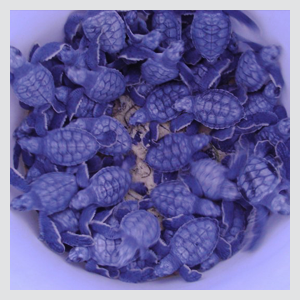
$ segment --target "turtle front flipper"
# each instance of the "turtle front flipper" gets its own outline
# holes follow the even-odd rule
[[[192,113],[183,113],[178,117],[172,120],[170,124],[170,128],[171,132],[176,132],[191,124],[194,119],[194,114]]]
[[[92,237],[88,235],[77,234],[72,232],[66,231],[68,232],[62,232],[61,235],[62,242],[73,247],[80,247],[90,246],[94,244],[94,241]]]
[[[239,10],[224,10],[225,13],[239,21],[241,23],[242,23],[251,29],[257,32],[261,31],[259,29],[259,28],[254,21],[241,11]]]
[[[35,52],[33,54],[31,59],[31,63],[36,64],[45,61],[49,60],[58,54],[66,44],[64,43],[54,42],[50,42],[41,47],[37,48]]]
[[[202,275],[198,270],[194,270],[190,269],[187,265],[180,266],[179,273],[185,281],[190,282],[198,281],[202,276]]]
[[[194,216],[192,215],[184,215],[183,214],[170,218],[165,218],[162,223],[164,228],[170,230],[176,231],[178,229],[184,224],[193,219],[194,219]]]
[[[76,113],[81,103],[84,92],[84,90],[83,88],[80,88],[73,90],[69,95],[67,103],[67,113],[70,121],[73,117]]]
[[[50,248],[56,252],[61,253],[65,252],[65,248],[61,240],[61,236],[55,224],[45,213],[41,212],[39,214],[39,220],[40,234],[39,238],[40,240],[45,242]]]
[[[74,12],[76,13],[72,13],[68,18],[64,26],[64,30],[66,42],[71,43],[79,28],[80,24],[84,18],[85,14],[85,12]]]
[[[230,243],[227,242],[224,238],[220,237],[219,236],[219,240],[216,247],[215,252],[222,260],[225,260],[231,257],[232,255],[232,251]]]
[[[91,230],[90,232],[89,226],[94,217],[96,213],[97,205],[92,204],[83,209],[80,216],[79,221],[79,228],[81,233],[85,235],[91,235]]]
[[[122,236],[122,231],[121,231],[117,228],[112,227],[104,223],[97,221],[92,221],[90,224],[92,229],[98,233],[102,235],[108,239],[114,239],[121,238]]]
[[[95,273],[108,278],[118,278],[119,274],[119,271],[117,270],[110,271],[109,268],[99,267],[96,261],[92,259],[88,260],[85,266],[85,269],[89,272]]]
[[[12,185],[21,191],[26,192],[28,192],[29,191],[31,187],[30,186],[26,181],[22,175],[16,170],[12,168],[10,168],[10,184]]]

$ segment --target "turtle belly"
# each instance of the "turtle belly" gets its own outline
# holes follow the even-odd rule
[[[16,94],[20,101],[30,106],[36,107],[50,102],[54,97],[54,91],[55,89],[52,74],[45,68],[41,66],[36,66],[24,76],[15,80],[13,84],[13,88]]]
[[[221,11],[199,11],[195,13],[193,22],[191,28],[191,34],[194,46],[198,50],[201,55],[209,61],[213,61],[219,57],[224,51],[229,43],[231,31],[231,25],[229,17]]]

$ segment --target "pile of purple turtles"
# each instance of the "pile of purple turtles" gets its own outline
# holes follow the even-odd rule
[[[14,132],[15,144],[13,156],[14,167],[10,171],[11,184],[25,193],[12,200],[11,209],[22,211],[37,210],[39,215],[40,239],[58,254],[68,251],[68,262],[84,262],[87,271],[127,282],[143,282],[178,273],[188,282],[199,280],[203,273],[243,249],[253,249],[258,243],[271,214],[290,215],[290,120],[284,107],[278,103],[284,83],[278,61],[281,47],[261,45],[232,32],[231,17],[254,31],[258,31],[257,25],[241,11],[83,11],[71,13],[64,26],[65,42],[53,42],[43,45],[33,45],[28,61],[17,48],[10,46],[11,84],[22,108],[29,113]],[[25,177],[18,172],[20,158],[25,166]],[[142,169],[148,171],[147,176],[141,176]],[[240,51],[241,43],[247,51]]]

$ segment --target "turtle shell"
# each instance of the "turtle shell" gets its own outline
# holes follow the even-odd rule
[[[159,30],[162,34],[163,39],[161,43],[162,47],[167,47],[169,46],[171,42],[175,41],[180,40],[181,36],[181,26],[180,21],[173,12],[169,11],[159,11],[155,12],[152,18],[152,29],[156,29]]]
[[[101,137],[104,133],[112,131],[116,133],[116,143],[111,146],[107,147],[100,147],[99,152],[105,154],[114,156],[115,155],[122,154],[128,152],[131,148],[132,143],[131,138],[128,132],[124,126],[120,122],[114,118],[104,115],[98,118],[87,118],[77,119],[74,123],[74,125],[70,124],[70,126],[74,126],[81,129],[86,130],[92,134],[101,144]]]
[[[178,83],[167,83],[160,86],[152,91],[147,98],[146,104],[146,108],[150,116],[150,120],[155,121],[162,123],[169,121],[177,117],[180,113],[175,110],[172,107],[176,101],[190,94],[188,88],[184,84]]]
[[[149,166],[158,171],[163,172],[170,172],[177,171],[189,163],[191,157],[193,153],[191,148],[189,145],[189,137],[182,133],[172,133],[174,134],[169,134],[159,140],[158,144],[150,147],[145,160]]]
[[[147,83],[154,85],[158,85],[174,79],[178,76],[179,72],[178,72],[177,68],[170,68],[166,67],[161,63],[159,63],[150,58],[147,61],[141,65],[141,72],[142,76]]]
[[[280,182],[279,174],[275,168],[270,162],[263,158],[254,156],[251,156],[248,161],[241,174],[238,178],[237,183],[243,194],[251,203],[256,204],[260,202],[265,196],[273,192],[276,187]]]
[[[73,196],[77,193],[78,189],[76,179],[73,175],[65,173],[57,172],[53,172],[51,173],[43,174],[36,180],[31,184],[31,189],[28,193],[33,193],[35,197],[38,197],[41,207],[41,211],[45,212],[50,215],[56,212],[63,211],[68,207],[69,203]]]
[[[203,57],[209,61],[213,61],[219,57],[224,51],[229,43],[231,34],[231,23],[228,15],[227,15],[221,11],[197,11],[194,15],[193,21],[191,27],[191,34],[193,43],[195,47]]]
[[[158,220],[153,214],[148,212],[144,210],[138,210],[132,212],[125,215],[121,222],[120,226],[125,234],[134,238],[141,247],[145,247],[147,248],[151,246],[157,242],[160,236],[160,228]]]
[[[107,167],[102,169],[93,176],[90,180],[90,184],[85,190],[90,191],[88,190],[93,190],[97,198],[95,202],[103,207],[111,206],[117,204],[126,194],[128,192],[131,181],[131,177],[130,173],[126,171],[119,167],[114,166],[112,167]]]
[[[114,266],[118,264],[119,260],[118,252],[120,245],[122,241],[121,239],[108,239],[103,236],[103,235],[96,233],[93,237],[94,241],[94,245],[90,248],[92,253],[91,258],[95,260],[99,265],[104,266]]]
[[[151,198],[154,203],[154,205],[161,214],[166,217],[172,217],[177,216],[181,214],[190,215],[188,214],[193,214],[195,201],[197,201],[197,197],[191,193],[188,189],[182,182],[178,181],[172,181],[160,184],[153,189],[151,193]]]
[[[86,89],[85,93],[88,97],[97,102],[109,102],[114,100],[122,95],[125,91],[125,80],[123,75],[118,71],[114,69],[110,69],[105,67],[98,67],[98,71],[94,72],[94,83],[91,89]]]
[[[240,86],[246,87],[249,92],[253,92],[259,90],[264,84],[269,77],[267,71],[257,62],[256,55],[252,50],[248,50],[242,54],[239,60],[236,71],[235,76],[236,83]]]
[[[90,41],[95,41],[101,33],[100,40],[101,50],[105,52],[111,53],[115,53],[120,51],[124,47],[125,43],[125,25],[122,19],[117,12],[113,11],[102,11],[97,14],[93,16],[87,18],[82,24],[83,29],[86,36]]]
[[[55,88],[53,78],[51,73],[45,68],[41,64],[33,65],[31,63],[30,67],[26,65],[27,69],[22,71],[25,73],[23,76],[17,76],[13,82],[12,86],[16,94],[20,101],[30,106],[35,107],[48,103],[54,98],[55,92]]]
[[[252,94],[248,94],[248,99],[244,106],[245,115],[251,115],[255,114],[259,112],[268,112],[268,111],[272,112],[273,109],[277,101],[278,100],[274,98],[274,102],[272,103],[265,98],[261,93],[254,93]]]
[[[234,125],[240,121],[244,115],[244,110],[237,97],[236,97],[228,91],[216,89],[212,89],[196,96],[195,97],[193,108],[193,112],[197,121],[201,123],[207,127],[214,129],[222,129],[230,127]]]
[[[203,262],[211,255],[217,244],[219,237],[219,231],[218,222],[215,220],[207,218],[198,218],[190,221],[181,226],[175,234],[170,243],[171,249],[170,253],[174,255],[179,258],[182,263],[192,267]]]
[[[78,129],[72,128],[65,128],[61,129],[55,129],[48,132],[47,136],[43,138],[43,152],[51,162],[58,165],[69,166],[77,165],[93,157],[97,153],[99,148],[99,144],[93,135],[86,131]]]

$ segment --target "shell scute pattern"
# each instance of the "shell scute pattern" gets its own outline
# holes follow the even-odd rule
[[[166,122],[174,118],[180,114],[172,108],[173,104],[179,99],[190,94],[188,88],[184,84],[174,83],[167,83],[157,88],[152,92],[150,94],[147,98],[146,106],[150,116],[151,120],[155,120],[163,122]]]
[[[80,163],[90,158],[92,154],[96,154],[99,148],[99,145],[95,138],[92,135],[85,131],[63,129],[63,130],[58,129],[50,131],[44,139],[44,143],[45,151],[50,160],[55,163],[63,165],[75,165]]]
[[[57,172],[45,174],[41,176],[36,180],[32,183],[30,193],[33,193],[38,196],[39,199],[42,206],[42,211],[46,210],[50,214],[59,211],[61,211],[67,208],[70,200],[74,194],[78,191],[78,187],[76,183],[75,177],[73,175]]]
[[[177,216],[181,214],[192,214],[193,212],[194,204],[196,196],[189,192],[186,186],[178,181],[163,183],[152,190],[151,194],[151,198],[153,201],[155,206],[164,217],[170,217]]]
[[[211,254],[215,247],[218,239],[219,229],[216,221],[211,219],[205,218],[200,218],[195,220],[190,221],[182,226],[175,234],[171,241],[171,252],[177,257],[181,260],[181,262],[191,267],[195,266],[203,261]]]
[[[45,68],[40,65],[35,65],[28,73],[20,78],[17,78],[13,83],[13,87],[15,92],[21,101],[31,106],[35,106],[42,105],[48,103],[53,99],[54,95],[54,84],[52,76],[50,72]]]
[[[127,172],[119,167],[106,167],[100,171],[91,178],[91,185],[86,189],[93,189],[97,197],[97,202],[102,203],[108,206],[118,203],[119,199],[124,197],[128,190],[131,182],[131,175]]]
[[[118,263],[119,258],[118,253],[119,248],[122,241],[121,239],[108,239],[103,236],[103,235],[96,233],[94,236],[94,241],[95,243],[93,247],[91,248],[92,252],[92,258],[97,261],[98,264],[104,266],[112,266]]]
[[[191,26],[191,34],[193,43],[200,54],[208,60],[212,62],[214,60],[221,55],[226,48],[230,40],[231,28],[231,23],[229,18],[226,14],[221,11],[197,11],[194,16],[193,22]]]
[[[188,163],[191,152],[190,148],[188,146],[188,140],[185,136],[180,134],[181,138],[180,138],[175,134],[169,134],[159,141],[159,146],[150,148],[147,154],[146,159],[147,163],[153,168],[159,170],[163,168],[166,172],[170,171],[174,171],[179,169]],[[173,151],[174,147],[170,146],[176,144],[179,146],[175,148],[175,154]],[[180,151],[184,149],[184,152]]]
[[[236,82],[238,85],[247,87],[248,91],[251,92],[256,91],[262,87],[265,82],[268,78],[268,74],[265,69],[261,67],[258,63],[254,51],[248,50],[242,54],[239,60],[238,65],[235,76]]]
[[[280,181],[279,175],[276,169],[266,160],[263,158],[254,156],[250,157],[248,162],[238,179],[237,183],[241,190],[252,203],[259,203],[264,197],[272,192],[276,187]]]
[[[83,29],[86,35],[90,40],[94,40],[101,34],[100,38],[101,50],[111,53],[115,53],[119,51],[124,47],[125,41],[125,26],[123,21],[119,15],[114,11],[102,11],[94,16],[87,18],[83,23]]]
[[[210,128],[219,129],[226,128],[231,126],[237,123],[243,117],[244,113],[243,108],[236,97],[230,93],[226,91],[222,90],[209,90],[203,94],[196,97],[193,111],[194,109],[195,118],[204,125]]]
[[[87,96],[96,101],[101,102],[109,102],[117,98],[124,93],[125,89],[125,83],[123,75],[118,71],[113,69],[109,69],[104,67],[99,67],[99,71],[96,78],[95,83],[91,89],[87,92]]]

